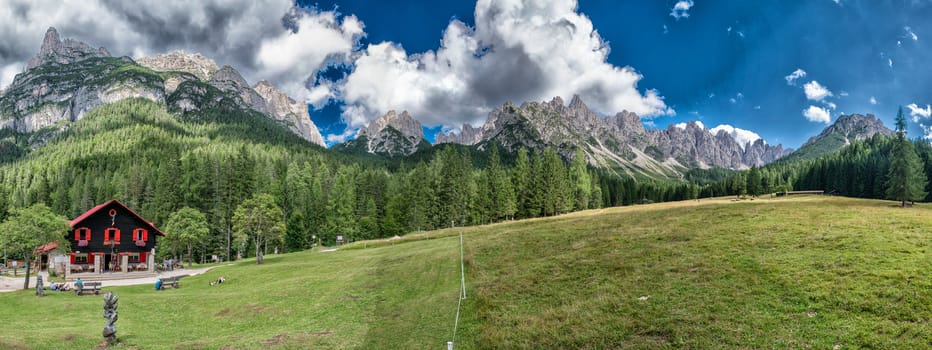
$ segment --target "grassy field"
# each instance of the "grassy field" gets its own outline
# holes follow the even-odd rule
[[[399,241],[358,243],[334,253],[299,253],[268,257],[264,266],[242,263],[183,280],[181,289],[156,292],[149,286],[111,288],[121,297],[119,328],[122,349],[370,348],[375,349],[415,349],[442,348],[451,335],[459,283],[459,233],[463,231],[466,243],[467,292],[456,349],[493,348],[825,348],[932,348],[932,208],[923,205],[908,209],[892,208],[892,202],[825,197],[803,197],[734,202],[724,199],[669,203],[588,211],[563,216],[409,235]],[[0,330],[0,349],[91,348],[100,342],[102,299],[55,294],[40,299],[27,292],[0,293],[0,314],[6,315]],[[210,288],[207,282],[223,274],[230,282]]]
[[[267,257],[262,267],[248,261],[233,266],[217,268],[203,275],[183,278],[180,289],[155,291],[152,285],[106,288],[120,296],[118,330],[122,349],[251,349],[266,348],[287,349],[324,348],[422,348],[445,343],[451,332],[459,285],[459,269],[458,240],[409,242],[401,246],[323,253],[304,252]],[[0,349],[90,349],[99,344],[104,323],[101,297],[49,292],[45,298],[37,298],[30,290],[11,293],[0,293],[0,315],[4,315],[0,333]],[[208,285],[222,274],[228,282],[217,286]]]

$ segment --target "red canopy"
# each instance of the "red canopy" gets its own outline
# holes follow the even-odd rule
[[[53,242],[37,247],[35,250],[33,254],[38,255],[47,253],[57,248],[58,246],[58,242],[56,241],[57,242]]]

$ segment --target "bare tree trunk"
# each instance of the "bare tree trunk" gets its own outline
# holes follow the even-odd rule
[[[25,257],[26,267],[26,273],[24,285],[24,289],[29,289],[29,285],[31,268],[31,262],[32,258],[31,254],[27,253]]]
[[[227,261],[231,261],[233,260],[231,256],[231,233],[232,229],[231,224],[227,225],[226,246],[226,255]]]
[[[188,244],[188,249],[189,261],[188,268],[192,268],[193,262],[192,242]]]
[[[257,264],[261,264],[263,263],[262,252],[262,243],[258,235],[257,234],[256,241],[256,258]]]

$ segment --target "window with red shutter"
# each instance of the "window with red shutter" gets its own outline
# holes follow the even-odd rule
[[[120,229],[111,227],[104,230],[104,244],[120,244]],[[112,243],[111,241],[112,238]]]
[[[90,228],[83,227],[75,229],[75,240],[78,241],[78,247],[86,247],[90,238],[90,232],[91,234]]]

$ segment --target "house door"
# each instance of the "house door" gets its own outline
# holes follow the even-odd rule
[[[112,261],[113,263],[112,256],[115,254],[104,254],[104,264],[102,268],[103,271],[112,271]]]

